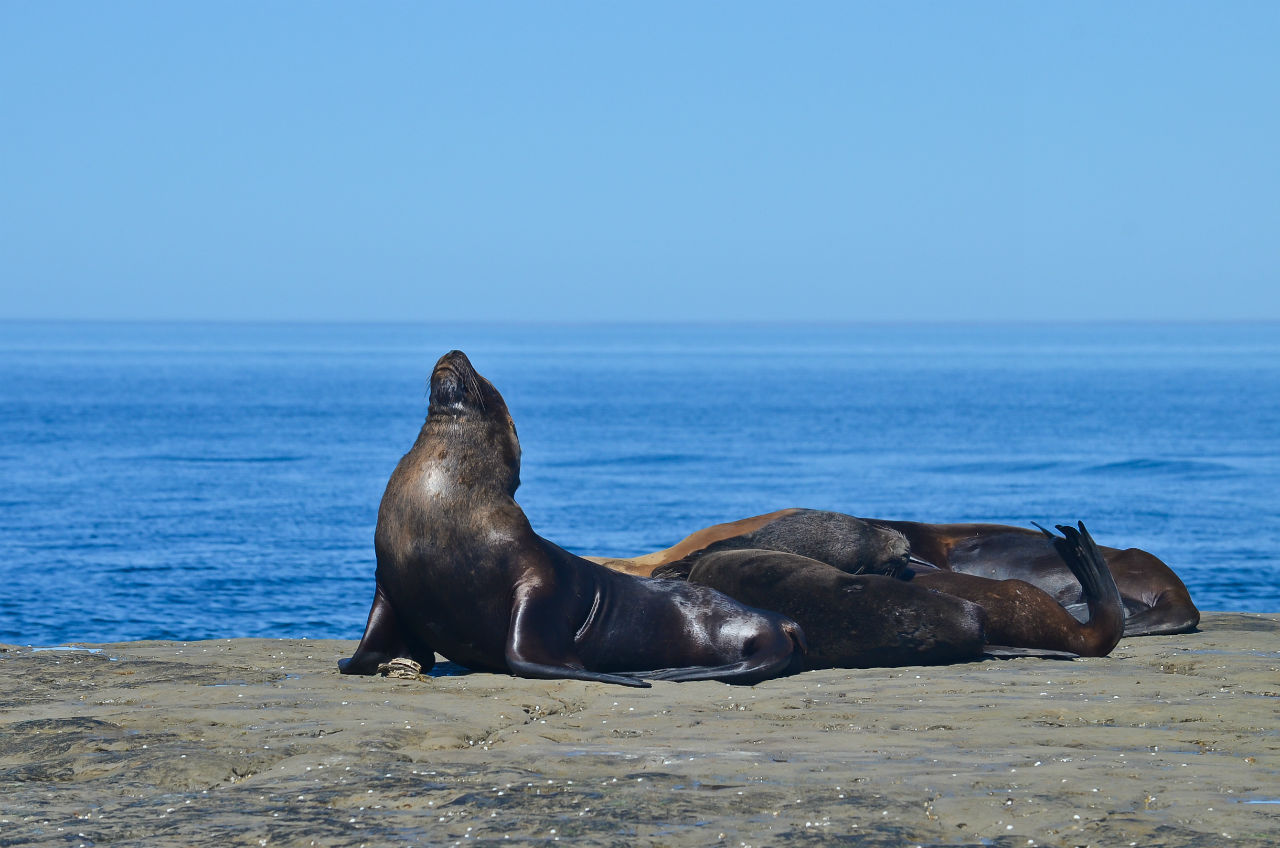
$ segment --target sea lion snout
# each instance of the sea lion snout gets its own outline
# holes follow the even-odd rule
[[[465,407],[468,400],[483,405],[483,400],[477,375],[467,356],[460,350],[451,350],[438,360],[433,370],[430,382],[430,407],[439,409],[450,408],[461,409]]]
[[[453,349],[441,356],[438,360],[435,367],[436,370],[446,367],[456,370],[461,369],[469,372],[474,373],[474,369],[465,353],[457,349]]]

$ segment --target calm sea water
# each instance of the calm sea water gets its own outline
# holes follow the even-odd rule
[[[373,589],[372,539],[378,502],[387,477],[422,423],[428,372],[441,352],[461,347],[504,394],[520,431],[525,458],[519,499],[538,532],[579,553],[630,555],[666,546],[701,526],[793,505],[925,521],[1065,522],[1083,518],[1102,544],[1146,547],[1182,574],[1201,608],[1280,612],[1280,325],[1164,326],[807,326],[803,327],[83,324],[7,323],[0,333],[0,642],[28,644],[222,636],[359,637]]]

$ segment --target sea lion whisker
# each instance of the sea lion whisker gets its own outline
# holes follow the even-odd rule
[[[470,390],[474,396],[479,406],[482,413],[487,411],[483,392],[474,369],[469,369],[466,373],[466,379],[469,385]]]

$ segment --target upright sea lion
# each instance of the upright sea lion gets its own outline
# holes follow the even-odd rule
[[[504,399],[460,351],[452,351],[440,358],[432,373],[428,414],[415,443],[392,474],[381,503],[375,536],[377,564],[375,596],[362,640],[352,657],[338,662],[343,674],[373,674],[381,663],[404,656],[430,670],[436,651],[469,668],[540,678],[570,678],[647,687],[641,678],[676,680],[714,679],[749,684],[792,671],[805,647],[798,625],[776,613],[751,609],[709,588],[679,582],[636,578],[587,562],[535,534],[513,495],[519,484],[520,444]]]
[[[945,570],[1001,580],[1020,579],[1043,590],[1080,620],[1088,614],[1083,587],[1049,542],[1037,531],[1004,525],[986,524],[928,524],[856,517],[834,512],[792,508],[701,529],[668,549],[632,558],[592,558],[613,569],[643,575],[720,541],[735,540],[740,546],[777,547],[755,543],[762,533],[788,542],[785,549],[827,562],[831,546],[865,533],[865,524],[898,531],[908,541],[910,553]],[[1200,615],[1182,581],[1165,563],[1146,551],[1099,546],[1125,606],[1125,636],[1179,633],[1194,630]],[[884,565],[889,572],[902,568],[900,559]]]

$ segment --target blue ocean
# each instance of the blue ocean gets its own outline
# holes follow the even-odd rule
[[[507,398],[525,453],[519,500],[538,532],[577,553],[624,556],[666,547],[701,526],[792,506],[934,522],[1062,523],[1083,519],[1101,544],[1144,547],[1172,565],[1204,609],[1280,612],[1280,325],[655,325],[421,325],[2,323],[0,344],[0,642],[39,645],[162,638],[265,637],[359,638],[373,591],[373,534],[382,487],[426,416],[426,379],[438,355],[460,347]]]

